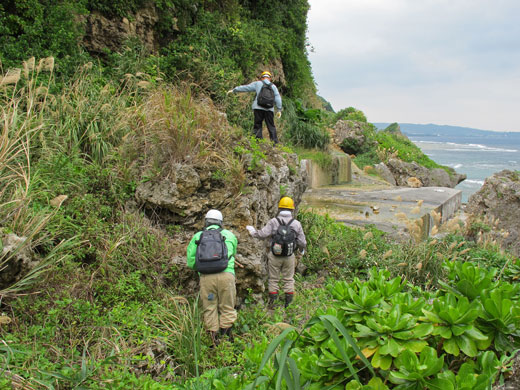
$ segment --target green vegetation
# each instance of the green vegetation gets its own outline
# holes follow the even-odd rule
[[[362,112],[350,107],[335,114],[319,108],[323,103],[316,95],[305,47],[307,1],[276,2],[216,1],[156,0],[160,16],[156,31],[163,44],[155,55],[147,55],[140,42],[130,41],[121,53],[107,51],[95,59],[77,44],[83,33],[73,17],[95,11],[129,19],[146,2],[93,0],[52,2],[9,0],[0,4],[0,49],[2,73],[0,80],[0,233],[22,237],[14,251],[0,258],[3,279],[15,254],[30,252],[40,263],[18,283],[2,280],[0,326],[0,387],[51,389],[219,389],[270,388],[319,389],[334,386],[347,389],[424,388],[482,389],[507,375],[519,338],[519,261],[482,238],[491,227],[475,221],[467,233],[472,242],[454,233],[442,239],[404,245],[391,242],[376,228],[352,229],[307,210],[299,214],[310,245],[302,260],[295,301],[289,308],[268,313],[253,295],[244,297],[235,327],[236,341],[213,347],[203,330],[195,292],[180,289],[183,276],[177,258],[185,249],[186,227],[136,209],[133,199],[139,184],[168,178],[175,164],[190,165],[206,171],[214,184],[231,189],[236,198],[248,194],[247,175],[262,174],[272,154],[292,152],[330,165],[328,126],[341,119],[363,122],[365,133],[386,150],[369,148],[357,157],[368,162],[396,152],[401,158],[419,161],[422,157],[395,132],[377,133]],[[250,82],[263,66],[283,70],[284,113],[279,128],[285,147],[248,137],[251,122],[250,99],[223,94],[233,85]]]

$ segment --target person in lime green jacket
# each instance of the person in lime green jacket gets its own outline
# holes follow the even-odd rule
[[[237,318],[236,307],[235,258],[238,240],[232,232],[222,228],[223,218],[222,213],[218,210],[209,210],[205,217],[205,228],[194,235],[187,248],[187,263],[188,267],[199,272],[200,280],[200,295],[202,303],[204,324],[211,336],[213,343],[217,345],[219,336],[228,336],[229,340],[233,342],[232,327]],[[214,236],[223,239],[224,246],[215,240],[206,245],[202,243],[201,237],[204,232],[219,230],[221,235]],[[200,261],[204,250],[200,248],[207,248],[220,255],[221,260],[217,262],[209,261],[205,263]],[[204,268],[205,264],[210,264],[211,269]],[[215,232],[208,233],[213,236]]]

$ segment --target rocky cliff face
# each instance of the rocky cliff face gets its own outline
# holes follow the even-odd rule
[[[197,275],[186,267],[185,250],[193,234],[203,228],[204,215],[210,209],[219,209],[224,215],[224,227],[232,231],[237,237],[239,242],[236,260],[245,267],[236,267],[237,286],[243,297],[249,288],[258,298],[264,290],[266,251],[266,243],[250,237],[244,226],[251,225],[262,228],[268,220],[276,215],[278,202],[282,195],[289,195],[298,205],[307,186],[305,170],[301,169],[296,155],[280,152],[273,148],[269,161],[263,160],[252,170],[248,170],[252,156],[246,154],[242,160],[246,174],[239,192],[223,182],[215,179],[215,175],[204,167],[177,164],[169,178],[140,184],[136,189],[135,198],[138,204],[153,214],[162,224],[173,224],[182,226],[188,233],[175,237],[181,250],[171,262],[181,268],[179,282],[186,286],[188,292],[197,289]]]
[[[83,41],[86,49],[91,53],[102,54],[108,49],[116,52],[120,51],[127,40],[133,38],[138,38],[148,52],[155,52],[159,45],[156,35],[156,25],[159,20],[159,16],[155,7],[150,7],[137,11],[131,20],[125,17],[121,18],[109,18],[97,12],[93,12],[81,20],[85,27],[85,33]],[[177,31],[176,25],[172,25],[172,31]]]
[[[491,233],[503,247],[508,249],[517,256],[520,256],[520,243],[519,239],[520,229],[520,175],[516,172],[508,170],[503,170],[486,179],[484,184],[481,189],[470,197],[466,208],[466,212],[476,217],[484,218],[489,221],[493,221],[492,226],[493,230]]]

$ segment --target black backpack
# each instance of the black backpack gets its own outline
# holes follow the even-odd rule
[[[274,107],[275,100],[275,96],[273,88],[271,83],[267,84],[267,83],[262,82],[263,84],[261,89],[258,95],[257,100],[258,105],[265,108],[270,108]]]
[[[225,237],[221,234],[222,228],[217,229],[204,229],[196,242],[197,248],[195,258],[195,270],[203,274],[211,274],[224,271],[228,265],[228,251],[225,242]]]
[[[296,243],[296,235],[293,229],[289,226],[294,220],[294,218],[292,219],[286,224],[278,218],[276,218],[279,223],[277,230],[272,239],[271,248],[273,255],[278,256],[289,256],[293,254],[295,249]]]

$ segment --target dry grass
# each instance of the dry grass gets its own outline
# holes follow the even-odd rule
[[[23,68],[9,71],[1,77],[0,90],[0,119],[1,123],[0,136],[0,228],[6,226],[15,234],[24,238],[16,248],[0,258],[0,269],[2,269],[22,251],[26,248],[35,246],[46,239],[43,230],[52,213],[35,212],[28,207],[32,198],[31,183],[35,180],[31,165],[31,150],[35,140],[40,135],[45,124],[42,114],[48,102],[48,86],[52,79],[54,59],[50,57],[39,61],[39,66],[35,66],[35,59],[31,58],[23,63]],[[61,250],[71,243],[62,243],[37,264],[24,278],[0,291],[0,297],[18,294],[30,285],[50,264],[61,259]],[[49,72],[45,86],[39,79],[40,72]],[[5,233],[0,229],[0,240]]]
[[[154,172],[161,166],[160,177],[166,177],[172,173],[163,167],[172,167],[177,163],[186,163],[209,168],[218,168],[236,175],[241,173],[241,167],[237,165],[233,158],[233,146],[238,138],[239,134],[237,130],[229,126],[226,115],[217,110],[210,99],[203,96],[194,96],[189,86],[185,86],[177,88],[163,86],[153,91],[142,106],[136,108],[137,112],[137,125],[135,131],[130,133],[127,140],[136,154],[143,157],[144,170]]]

